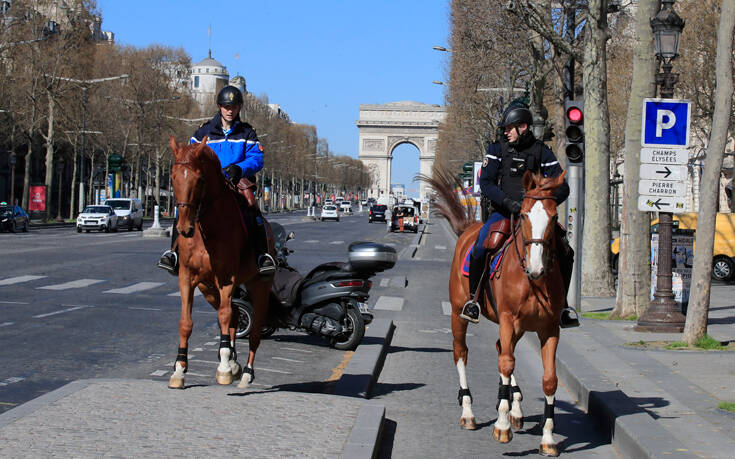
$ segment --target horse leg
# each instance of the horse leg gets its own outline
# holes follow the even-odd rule
[[[554,412],[555,394],[558,382],[555,365],[555,356],[558,344],[559,330],[558,326],[554,326],[555,330],[548,334],[539,333],[539,337],[541,344],[541,350],[544,373],[542,379],[542,386],[545,396],[545,404],[543,421],[542,426],[542,438],[539,453],[545,456],[558,456],[558,449],[553,437],[554,421]]]
[[[511,408],[509,414],[511,425],[514,430],[521,430],[524,424],[521,406],[521,401],[523,400],[523,396],[521,390],[516,381],[515,376],[511,373]],[[513,349],[523,335],[522,334],[514,334]]]
[[[458,392],[458,402],[462,409],[460,424],[465,430],[476,430],[476,421],[471,408],[472,402],[472,398],[467,381],[466,370],[468,351],[466,343],[466,331],[468,326],[468,322],[459,318],[459,313],[461,306],[453,309],[451,320],[451,325],[453,336],[454,361],[458,372],[460,388]]]
[[[229,361],[233,379],[239,378],[241,374],[241,367],[237,361],[237,354],[235,348],[235,330],[231,327],[236,326],[238,320],[236,312],[238,312],[237,308],[233,308],[229,334],[230,338],[230,343],[231,353]],[[219,310],[220,306],[220,294],[218,289],[211,284],[201,283],[199,287],[206,301],[212,305],[215,310]]]
[[[193,288],[187,276],[180,272],[179,285],[181,296],[181,314],[179,326],[180,341],[176,360],[174,364],[174,370],[169,382],[168,387],[174,389],[184,389],[185,385],[185,376],[188,366],[188,341],[193,328],[192,312],[193,300]]]
[[[220,362],[216,374],[217,383],[223,385],[228,385],[232,383],[233,379],[233,369],[230,363],[233,356],[233,351],[230,335],[230,330],[232,317],[231,298],[234,285],[231,283],[219,287],[220,299],[219,307],[217,310],[221,334],[219,352]]]
[[[247,289],[250,294],[254,310],[252,320],[251,330],[249,336],[249,351],[247,365],[243,370],[241,380],[237,388],[247,388],[254,380],[254,364],[255,356],[261,340],[262,325],[265,321],[268,310],[268,301],[270,293],[271,284],[270,280],[263,281],[257,278],[250,281],[247,285]]]
[[[229,330],[229,334],[232,352],[230,359],[230,365],[233,379],[239,379],[242,374],[242,366],[237,362],[236,341],[236,334],[237,326],[239,319],[239,309],[233,306],[232,309],[231,320]]]
[[[514,335],[513,325],[509,316],[506,314],[499,317],[499,336],[498,347],[500,347],[500,352],[498,358],[498,367],[500,375],[500,383],[498,395],[498,406],[497,404],[498,417],[494,425],[493,434],[493,438],[500,443],[509,443],[512,439],[512,434],[511,425],[509,417],[511,392],[511,378],[514,368],[513,346],[514,342]]]

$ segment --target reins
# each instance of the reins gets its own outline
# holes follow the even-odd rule
[[[206,212],[210,208],[206,204],[205,196],[200,196],[197,200],[194,219],[194,223],[199,223],[200,219]],[[196,172],[192,166],[190,160],[184,161],[175,161],[173,165],[181,166],[193,172]],[[176,206],[182,208],[190,207],[191,208],[195,207],[193,202],[177,202]],[[206,191],[206,177],[203,173],[201,176],[202,183],[202,189]],[[213,197],[208,201],[213,201],[217,199],[221,193]],[[202,190],[202,195],[205,193]]]

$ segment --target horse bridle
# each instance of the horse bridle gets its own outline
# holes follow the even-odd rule
[[[526,214],[520,213],[519,220],[516,231],[520,233],[522,245],[525,254],[525,247],[534,243],[542,244],[546,248],[544,260],[544,265],[546,265],[552,255],[550,247],[552,240],[538,239],[526,239],[523,234],[522,225],[522,220],[527,218]],[[518,244],[514,244],[522,269],[528,276],[529,274],[528,270],[525,264],[525,256],[521,256],[520,252],[518,248]],[[555,200],[555,196],[541,196],[525,195],[523,199],[531,199],[539,201],[546,200]],[[553,226],[558,219],[558,214],[550,219],[549,224]]]
[[[202,211],[204,198],[200,197],[198,200],[194,218],[194,223],[198,222],[200,217],[204,212]],[[176,166],[176,165],[181,166],[193,172],[195,172],[193,168],[190,166],[190,162],[188,161],[175,161],[173,165]],[[187,208],[185,207],[193,208],[194,204],[190,202],[177,202],[176,206],[182,208]],[[202,181],[202,187],[205,188],[206,186],[206,180],[203,173],[200,178]]]

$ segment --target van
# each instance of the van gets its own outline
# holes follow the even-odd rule
[[[713,264],[712,277],[717,280],[730,281],[735,275],[735,213],[718,213],[716,217],[713,253]],[[698,222],[698,213],[693,213],[673,214],[673,227],[685,230],[696,230]],[[613,270],[617,271],[618,259],[620,248],[620,241],[617,237],[611,244],[611,262]],[[651,233],[658,232],[658,218],[651,221]]]
[[[141,203],[139,199],[131,198],[113,198],[105,200],[104,204],[113,208],[117,217],[117,228],[127,228],[129,232],[135,227],[138,231],[142,231],[143,223],[143,211]]]

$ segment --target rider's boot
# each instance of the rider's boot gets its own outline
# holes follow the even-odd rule
[[[178,255],[176,249],[174,248],[174,244],[178,236],[178,232],[176,228],[177,219],[175,219],[174,223],[171,230],[172,234],[171,239],[171,249],[165,251],[160,258],[157,264],[157,266],[167,271],[174,276],[178,276]]]
[[[574,253],[572,248],[567,243],[562,230],[557,229],[560,234],[560,243],[557,244],[558,250],[558,258],[560,262],[560,267],[565,288],[565,293],[568,293],[573,270]],[[560,323],[560,328],[571,328],[580,326],[577,313],[574,309],[570,308],[566,302],[566,295],[565,297],[565,306],[561,312]]]
[[[255,244],[256,259],[259,275],[265,277],[274,275],[276,270],[276,263],[274,258],[268,251],[268,242],[266,230],[262,215],[255,215],[255,229],[256,227]]]
[[[470,298],[464,305],[459,317],[474,323],[479,323],[480,305],[474,299],[475,293],[479,285],[484,269],[484,257],[480,259],[470,256],[469,275]]]

